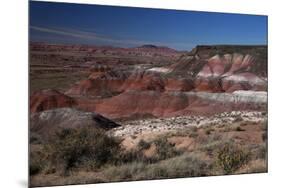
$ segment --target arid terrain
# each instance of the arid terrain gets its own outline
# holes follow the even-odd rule
[[[163,46],[148,45],[132,48],[103,47],[80,45],[54,45],[42,43],[30,43],[30,164],[31,186],[40,186],[139,180],[218,175],[267,172],[267,46],[244,46],[232,45],[196,46],[190,51],[179,51]]]

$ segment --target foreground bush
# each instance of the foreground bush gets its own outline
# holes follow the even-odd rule
[[[30,155],[29,168],[29,174],[31,175],[35,175],[41,172],[44,168],[45,162],[44,163],[44,158],[45,154],[40,151],[34,150],[35,151],[31,151]]]
[[[141,150],[149,149],[151,145],[150,143],[145,141],[141,139],[138,144],[138,148]]]
[[[105,132],[99,129],[89,128],[83,128],[79,129],[65,129],[57,133],[51,142],[47,145],[46,150],[49,159],[56,169],[61,170],[65,173],[70,169],[74,167],[88,167],[86,168],[98,167],[112,160],[113,160],[114,156],[119,153],[120,147],[120,142],[113,138],[106,135]]]
[[[158,160],[162,160],[174,157],[178,155],[182,154],[182,151],[180,151],[175,148],[175,144],[170,143],[167,139],[166,137],[160,137],[154,141],[154,143],[156,147],[157,158]]]
[[[218,150],[217,157],[217,162],[218,164],[223,170],[226,174],[230,174],[234,172],[244,165],[248,163],[250,159],[250,154],[241,148],[233,144],[225,144],[223,147]]]

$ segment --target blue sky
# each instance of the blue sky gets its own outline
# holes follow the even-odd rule
[[[61,44],[78,44],[99,45],[127,47],[134,47],[146,44],[151,44],[169,47],[180,50],[189,50],[199,44],[267,44],[267,17],[254,15],[230,14],[188,11],[168,10],[105,6],[80,4],[60,3],[42,2],[30,1],[30,40],[34,42],[43,42]]]

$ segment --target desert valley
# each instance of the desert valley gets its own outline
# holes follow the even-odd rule
[[[30,143],[31,159],[30,163],[31,185],[36,186],[88,183],[201,176],[263,172],[267,171],[267,70],[267,46],[239,45],[199,45],[188,51],[179,51],[171,48],[149,44],[131,48],[123,48],[107,46],[60,45],[41,43],[30,43]]]

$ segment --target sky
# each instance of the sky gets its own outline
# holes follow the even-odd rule
[[[172,10],[108,6],[79,4],[46,2],[30,1],[30,22],[29,26],[30,34],[30,41],[35,42],[43,42],[55,44],[82,44],[102,46],[135,47],[147,44],[151,44],[161,46],[165,46],[179,50],[189,50],[198,45],[232,44],[249,45],[260,45],[267,44],[267,17],[256,15],[233,14]]]

